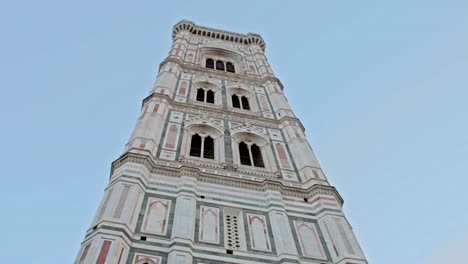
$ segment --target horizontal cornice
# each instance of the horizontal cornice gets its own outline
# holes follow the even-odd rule
[[[152,173],[157,174],[161,174],[174,177],[189,176],[193,177],[200,181],[229,186],[261,191],[273,190],[281,192],[284,195],[303,198],[312,197],[317,194],[333,195],[342,207],[344,201],[336,189],[332,186],[316,184],[308,187],[302,187],[301,184],[295,184],[295,186],[289,186],[284,182],[280,180],[256,177],[257,181],[238,178],[203,172],[200,168],[177,162],[163,161],[165,162],[157,162],[152,156],[148,155],[126,152],[111,164],[111,178],[115,170],[123,166],[127,163],[136,163],[144,166]],[[166,163],[173,166],[166,166]]]
[[[184,111],[189,110],[193,112],[204,113],[215,115],[224,119],[230,120],[234,120],[238,122],[243,122],[247,121],[253,124],[258,124],[269,128],[273,128],[277,129],[281,124],[287,121],[298,124],[304,133],[305,129],[301,122],[298,118],[294,117],[284,116],[280,119],[272,119],[261,116],[255,115],[250,115],[243,113],[239,113],[231,111],[224,109],[212,107],[207,107],[183,102],[179,102],[172,100],[172,98],[167,95],[159,94],[153,92],[142,101],[142,106],[153,98],[163,98],[169,103],[171,108],[175,110]]]
[[[169,56],[160,63],[159,68],[168,62],[176,63],[184,72],[194,73],[212,76],[218,76],[230,81],[237,82],[242,82],[244,81],[261,86],[264,85],[267,81],[276,82],[280,86],[281,90],[284,90],[284,87],[281,81],[277,77],[269,75],[262,77],[258,77],[254,75],[241,75],[238,73],[233,73],[221,71],[217,71],[207,68],[200,67],[194,64],[190,63],[186,63],[178,57]]]

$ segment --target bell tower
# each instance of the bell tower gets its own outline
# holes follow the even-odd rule
[[[363,264],[367,261],[342,210],[343,200],[335,188],[329,184],[304,134],[304,128],[292,111],[283,93],[283,86],[272,70],[264,53],[266,46],[261,36],[253,33],[241,34],[197,25],[192,22],[183,20],[174,26],[172,36],[173,42],[168,56],[161,62],[156,80],[149,94],[143,101],[140,115],[123,153],[112,165],[109,183],[91,226],[87,231],[75,264],[163,264],[256,263]]]

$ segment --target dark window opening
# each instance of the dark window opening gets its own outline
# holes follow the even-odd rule
[[[200,88],[197,91],[196,100],[199,101],[204,102],[205,94],[205,93],[204,89]]]
[[[203,199],[206,197],[202,195],[201,194],[200,198]]]
[[[304,198],[304,202],[308,203],[306,202],[308,202],[308,198]]]
[[[216,70],[220,70],[224,71],[224,62],[219,60],[217,61],[216,62]]]
[[[196,134],[192,136],[191,143],[190,152],[190,156],[194,156],[199,157],[201,156],[201,137],[197,134]]]
[[[249,165],[249,166],[253,165],[251,163],[250,156],[247,144],[246,144],[243,142],[242,141],[239,145],[239,150],[240,160],[241,164],[245,165]]]
[[[203,157],[206,158],[210,159],[214,159],[214,139],[209,136],[204,139],[204,146]]]
[[[214,63],[213,59],[209,58],[206,60],[206,68],[209,68],[214,69]]]
[[[242,104],[242,108],[246,110],[250,110],[249,102],[247,98],[248,97],[242,96],[241,99]]]
[[[234,65],[230,62],[227,62],[226,65],[226,71],[229,72],[235,73],[235,69]]]
[[[93,228],[93,230],[96,230],[98,226],[99,225],[95,225]]]
[[[145,236],[141,236],[140,239],[142,241],[146,241],[147,239],[147,237]]]
[[[235,108],[241,108],[240,105],[239,97],[236,95],[232,95],[232,106]]]
[[[233,254],[233,250],[226,250],[226,254]]]
[[[264,165],[262,156],[260,148],[255,144],[254,144],[251,146],[251,150],[253,162],[255,167],[264,167]]]
[[[214,92],[212,90],[208,90],[206,96],[206,101],[207,103],[211,103],[214,104]]]

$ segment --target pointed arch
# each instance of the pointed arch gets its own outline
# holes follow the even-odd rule
[[[190,152],[189,154],[190,156],[201,157],[202,142],[202,138],[198,134],[194,134],[191,139]]]
[[[206,101],[207,103],[211,103],[214,104],[215,102],[214,92],[212,90],[208,90],[206,93]]]
[[[247,165],[251,166],[252,164],[251,162],[249,150],[247,144],[243,142],[240,142],[239,145],[239,149],[240,163],[244,165]]]
[[[241,108],[240,103],[240,101],[238,95],[234,94],[232,96],[232,106],[235,108]]]
[[[260,167],[264,168],[264,164],[262,154],[260,148],[255,144],[254,143],[251,147],[251,151],[252,155],[253,165],[256,167]]]
[[[197,90],[196,101],[204,102],[205,100],[205,90],[202,88],[198,88]]]
[[[203,158],[214,159],[214,139],[209,136],[208,136],[204,139],[203,150]]]
[[[242,109],[246,110],[250,110],[250,105],[247,97],[245,96],[243,96],[241,97]]]

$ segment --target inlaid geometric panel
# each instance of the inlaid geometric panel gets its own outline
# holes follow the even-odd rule
[[[225,228],[226,232],[225,234],[226,244],[226,248],[233,249],[240,249],[241,245],[240,246],[239,231],[239,220],[237,215],[231,214],[226,214],[225,217]]]
[[[163,146],[164,148],[172,150],[176,150],[177,149],[179,132],[180,130],[180,124],[173,123],[169,123],[166,131],[166,135],[165,140]]]
[[[143,232],[164,235],[166,234],[168,218],[170,210],[171,205],[171,201],[163,199],[152,197],[148,199],[148,203],[143,221],[142,230]]]
[[[214,207],[200,206],[200,214],[199,241],[210,243],[219,244],[219,209]]]
[[[252,214],[248,213],[247,215],[251,248],[257,250],[267,251],[271,252],[271,247],[268,230],[266,222],[265,216],[257,214]]]
[[[162,260],[161,257],[157,256],[153,256],[140,254],[136,254],[133,261],[133,264],[142,264],[146,263],[151,264],[160,264]]]
[[[326,259],[326,257],[318,235],[316,228],[314,223],[300,221],[294,220],[295,229],[298,239],[299,244],[302,252],[304,256],[317,258]]]
[[[277,142],[273,142],[274,147],[276,154],[277,155],[280,167],[284,169],[292,169],[292,167],[289,159],[289,155],[284,144],[284,143]]]

